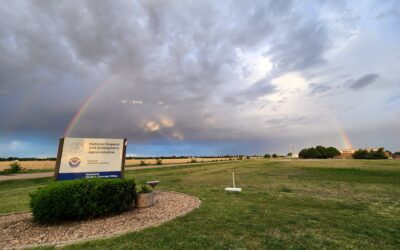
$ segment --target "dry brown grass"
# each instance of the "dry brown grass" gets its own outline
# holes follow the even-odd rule
[[[21,166],[22,167],[26,169],[54,169],[55,165],[55,161],[20,161],[19,163]],[[0,171],[1,171],[10,167],[8,166],[14,161],[3,161],[5,162],[0,162]]]
[[[19,162],[21,166],[22,167],[26,169],[54,169],[55,165],[55,161],[21,161]],[[181,164],[188,163],[192,160],[188,158],[183,158],[185,159],[164,159],[162,160],[162,164]],[[217,160],[228,160],[228,158],[216,158],[218,159],[210,158],[196,158],[197,162],[207,162]],[[133,159],[131,160],[126,160],[126,166],[136,166],[140,164],[141,160],[137,159]],[[10,167],[8,166],[14,161],[7,161],[3,162],[0,162],[0,171],[1,171]],[[156,160],[154,159],[144,159],[145,163],[149,165],[154,165],[156,164]]]
[[[192,159],[190,158],[186,158],[182,159],[162,159],[162,164],[167,164],[165,165],[174,164],[179,164],[190,163]],[[195,158],[197,162],[197,163],[204,162],[208,162],[217,160],[221,161],[222,160],[228,160],[228,158],[215,158],[217,159],[211,158]],[[133,159],[131,160],[126,160],[126,166],[130,166],[139,165],[142,160],[140,159]],[[143,159],[144,162],[149,165],[156,165],[156,159]]]

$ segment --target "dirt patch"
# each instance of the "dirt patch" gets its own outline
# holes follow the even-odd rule
[[[134,209],[114,216],[75,222],[68,222],[61,225],[38,225],[32,222],[32,213],[23,213],[0,216],[0,248],[18,248],[30,246],[45,245],[61,245],[83,240],[107,237],[140,230],[148,227],[157,225],[183,215],[200,206],[200,199],[182,193],[158,191],[156,194],[156,203],[153,207],[141,209]]]

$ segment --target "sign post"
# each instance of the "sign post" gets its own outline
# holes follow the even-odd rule
[[[57,181],[62,180],[69,180],[87,178],[123,178],[124,174],[125,158],[127,142],[127,139],[109,139],[87,138],[61,138],[59,144],[58,152],[55,171],[55,178]]]

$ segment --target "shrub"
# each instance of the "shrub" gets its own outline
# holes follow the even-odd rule
[[[143,160],[141,160],[139,166],[147,166],[148,164]]]
[[[153,190],[151,186],[149,185],[142,185],[141,188],[138,193],[140,194],[144,194],[153,192]]]
[[[273,154],[272,156],[273,158],[277,158],[278,157],[277,154]]]
[[[272,156],[270,154],[266,154],[265,153],[264,158],[270,158]]]
[[[30,206],[32,211],[34,220],[40,224],[51,223],[67,220],[72,220],[96,217],[118,213],[128,209],[136,197],[135,182],[133,179],[106,179],[94,178],[92,179],[86,179],[67,181],[53,182],[31,194]]]
[[[13,174],[21,172],[23,169],[20,165],[17,160],[13,162],[14,163],[9,164],[9,168],[2,171],[0,171],[0,174],[5,174],[5,175],[9,174]]]
[[[197,161],[197,160],[193,158],[194,159],[191,159],[190,163],[196,163]]]
[[[10,173],[17,173],[21,171],[22,169],[22,168],[18,162],[19,161],[16,161],[12,163],[8,166],[10,167],[9,170]]]
[[[162,159],[156,159],[156,165],[162,165]]]

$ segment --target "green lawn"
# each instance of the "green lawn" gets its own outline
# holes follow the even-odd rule
[[[244,160],[197,165],[191,165],[159,169],[128,171],[125,176],[135,178],[139,184],[147,180],[160,180],[159,189],[183,192],[199,197],[202,201],[201,207],[188,215],[154,228],[149,228],[142,231],[108,239],[91,241],[86,243],[68,246],[67,248],[108,249],[156,249],[236,249],[240,248],[253,249],[265,248],[274,249],[318,249],[323,248],[400,249],[400,161],[391,160],[373,161],[351,160],[295,160],[291,161],[265,160]],[[49,178],[44,179],[0,182],[0,213],[27,210],[29,198],[28,193],[49,182]],[[231,184],[231,174],[234,170],[238,186],[244,188],[242,193],[225,193],[224,188]]]

